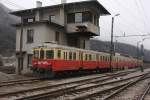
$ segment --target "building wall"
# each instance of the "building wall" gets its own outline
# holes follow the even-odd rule
[[[71,23],[67,24],[67,30],[68,34],[74,32],[78,32],[76,31],[77,29],[76,25],[77,26],[82,26],[83,25],[87,27],[87,31],[90,32],[91,32],[97,35],[100,35],[100,28],[99,27],[95,25],[90,22],[86,22],[82,23],[73,23],[69,24]]]
[[[52,15],[53,15],[57,18],[56,19],[54,22],[60,25],[64,26],[64,9],[62,8],[56,8],[54,9],[48,9],[40,12],[40,20],[49,20],[49,16]]]
[[[32,50],[34,47],[41,46],[43,44],[45,43],[43,42],[55,42],[55,37],[57,29],[53,28],[55,27],[42,23],[44,24],[38,24],[34,25],[24,26],[23,31],[23,46],[22,51],[24,51],[27,53],[24,56],[23,70],[22,73],[25,73],[29,71],[29,67],[27,66],[28,62],[28,54],[32,54]],[[18,27],[16,33],[16,51],[19,51],[20,49],[20,35],[21,31],[20,27]],[[34,31],[34,36],[33,43],[27,43],[27,30],[29,29],[33,29]],[[60,32],[59,38],[60,42],[59,43],[63,45],[67,45],[66,36],[62,31],[61,33],[59,29],[58,32]],[[17,58],[16,65],[17,67],[18,65],[18,60]]]

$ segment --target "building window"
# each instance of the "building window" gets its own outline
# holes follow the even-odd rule
[[[23,18],[23,23],[26,23],[35,22],[35,17],[32,17],[28,18]]]
[[[35,22],[35,18],[28,18],[28,22]]]
[[[75,23],[79,23],[82,22],[82,13],[75,13]]]
[[[55,22],[56,21],[56,17],[54,15],[50,15],[49,18],[50,23],[51,22]]]
[[[34,30],[32,29],[28,30],[27,31],[27,43],[33,43],[34,39],[33,41],[34,35]]]
[[[99,24],[99,20],[97,16],[95,14],[94,17],[94,24],[98,26]]]
[[[70,13],[67,15],[67,23],[76,23],[87,22],[89,22],[87,21],[92,22],[92,13],[88,11],[86,11],[84,12]]]
[[[83,22],[89,22],[87,21],[92,22],[92,13],[91,13],[87,11],[85,12],[83,12]]]
[[[27,59],[28,63],[27,62],[28,65],[27,66],[29,69],[32,65],[32,54],[28,54],[27,57],[28,55]]]
[[[59,36],[60,38],[60,33],[58,32],[56,32],[55,36],[55,40],[57,43],[58,45],[60,41]]]
[[[67,16],[67,23],[74,23],[75,21],[75,13],[69,13]]]

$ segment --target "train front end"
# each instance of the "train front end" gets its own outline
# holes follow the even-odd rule
[[[53,72],[52,67],[53,65],[54,51],[55,50],[43,48],[36,48],[34,49],[33,50],[33,55],[32,64],[32,68],[30,68],[34,71],[33,72],[41,74],[52,74]]]

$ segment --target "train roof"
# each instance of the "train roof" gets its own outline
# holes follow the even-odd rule
[[[45,43],[44,45],[37,47],[40,48],[52,48],[63,49],[74,50],[87,52],[94,53],[102,54],[109,55],[109,53],[101,52],[90,50],[78,48],[72,47],[62,45],[54,44],[56,43],[48,44],[50,43]],[[36,49],[35,47],[34,49]]]
[[[53,43],[45,43],[41,46],[39,46],[36,48],[33,49],[44,48],[51,48],[62,49],[66,49],[76,51],[74,50],[87,52],[98,54],[105,55],[110,55],[110,53],[102,52],[90,50],[78,48],[61,45],[58,45],[58,44],[51,42]],[[123,58],[127,58],[136,59],[130,56],[129,57],[122,55],[117,54],[117,55],[114,56],[117,57],[121,58],[119,57]]]

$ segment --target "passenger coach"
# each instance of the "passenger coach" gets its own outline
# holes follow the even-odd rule
[[[54,73],[68,71],[79,71],[81,70],[88,71],[86,70],[91,71],[95,70],[98,71],[109,71],[110,69],[109,64],[110,66],[110,55],[109,53],[99,52],[89,50],[85,50],[76,48],[63,46],[54,44],[52,45],[46,45],[39,47],[33,49],[33,52],[34,56],[32,62],[32,69],[34,72],[41,73],[50,73],[48,74]],[[127,57],[119,55],[116,55],[113,57],[112,64],[113,69],[117,69],[134,68],[142,65],[142,61],[131,57]]]

